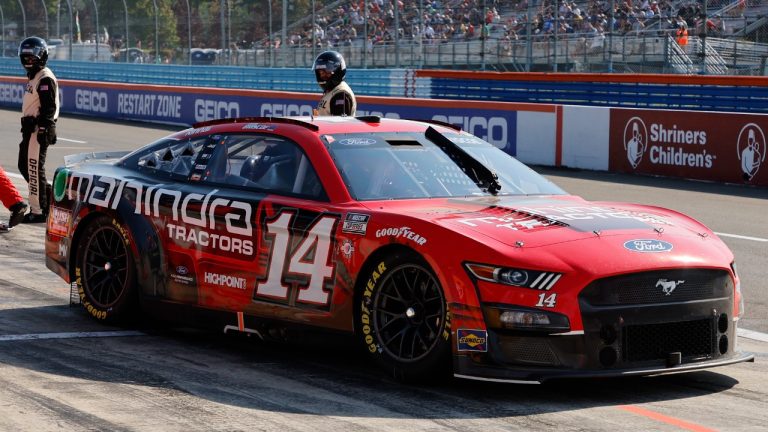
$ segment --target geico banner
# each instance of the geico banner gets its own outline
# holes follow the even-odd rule
[[[768,185],[768,171],[766,133],[768,129],[768,116],[760,115],[681,111],[674,112],[647,110],[611,109],[610,121],[609,166],[610,171],[670,176],[723,182]]]
[[[321,95],[244,90],[200,89],[184,87],[166,87],[105,83],[96,83],[61,80],[62,112],[75,113],[103,117],[187,125],[208,120],[231,117],[262,116],[310,116]],[[399,98],[373,98],[359,97],[357,115],[376,115],[393,118],[428,119],[454,124],[484,139],[511,154],[516,155],[517,114],[520,104],[511,104],[484,102],[462,102]],[[5,89],[6,99],[12,102],[16,101],[18,91],[14,86]]]

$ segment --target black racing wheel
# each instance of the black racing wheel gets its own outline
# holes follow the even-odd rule
[[[112,323],[125,323],[135,311],[137,300],[135,284],[135,264],[127,231],[117,220],[101,215],[86,226],[78,245],[75,266],[75,278],[82,304],[88,313],[97,319]]]
[[[443,290],[433,271],[421,257],[411,252],[401,252],[373,262],[368,272],[362,274],[361,295],[357,310],[357,333],[368,351],[376,361],[396,378],[408,381],[419,381],[431,379],[447,371],[450,365],[450,318]]]

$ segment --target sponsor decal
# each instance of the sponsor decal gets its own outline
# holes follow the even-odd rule
[[[760,167],[765,160],[767,151],[767,147],[765,135],[760,127],[753,123],[749,123],[742,128],[737,139],[737,155],[741,168],[744,180],[749,181],[756,175]]]
[[[344,220],[342,228],[342,232],[347,233],[351,233],[365,235],[367,231],[367,226],[370,219],[370,215],[366,214],[352,213],[347,213]]]
[[[206,99],[196,99],[194,103],[194,109],[195,121],[199,122],[223,118],[236,118],[240,117],[240,106],[238,102],[231,102]]]
[[[0,102],[22,103],[23,95],[25,91],[25,87],[20,84],[16,84],[4,83],[0,85]]]
[[[277,129],[276,125],[269,124],[253,123],[249,123],[245,125],[244,125],[242,129],[245,130],[264,130],[273,131]]]
[[[665,165],[685,167],[712,168],[716,155],[708,154],[706,149],[700,150],[695,146],[707,146],[707,131],[698,129],[685,129],[675,124],[670,125],[662,122],[651,123],[649,132],[644,121],[639,117],[632,117],[626,124],[624,130],[623,141],[627,159],[633,169],[637,169],[642,161],[644,154],[648,151],[650,163],[654,165]]]
[[[101,113],[106,113],[108,110],[108,97],[106,92],[95,91],[82,89],[76,89],[75,94],[75,105],[78,110]]]
[[[657,287],[661,287],[663,292],[668,296],[672,294],[672,293],[677,287],[685,282],[685,280],[676,280],[659,279],[655,286]]]
[[[427,242],[427,239],[420,235],[412,231],[410,227],[404,226],[399,228],[393,227],[380,229],[376,231],[376,238],[387,237],[402,238],[410,240],[421,246]]]
[[[78,295],[80,299],[80,302],[89,314],[90,314],[95,318],[101,320],[106,319],[108,314],[107,310],[98,309],[91,303],[87,300],[82,283],[82,269],[79,267],[75,267],[75,282],[77,286]]]
[[[175,273],[171,273],[170,276],[173,281],[185,285],[194,285],[194,277],[190,273],[189,269],[186,266],[180,265],[175,267]]]
[[[210,131],[212,127],[208,126],[203,127],[199,128],[194,128],[187,130],[184,134],[185,138],[193,135],[206,133]]]
[[[230,252],[243,255],[252,255],[254,250],[253,242],[251,240],[214,233],[192,227],[181,226],[169,223],[167,224],[168,236],[171,240],[190,243],[204,247],[208,247],[226,252]]]
[[[125,93],[119,93],[117,96],[117,114],[158,117],[180,119],[182,116],[181,110],[182,104],[182,96],[178,95]]]
[[[48,234],[64,237],[67,236],[69,229],[69,224],[72,214],[70,211],[54,206],[52,210],[51,215],[48,219]]]
[[[635,240],[631,240],[624,243],[624,247],[630,251],[646,253],[651,253],[668,252],[673,249],[673,245],[670,243],[665,241],[650,239],[637,239]]]
[[[353,146],[366,146],[376,144],[376,139],[370,138],[346,138],[338,141],[338,143],[342,145]]]
[[[387,270],[386,264],[384,262],[380,262],[372,272],[365,286],[365,289],[363,293],[363,300],[361,306],[361,328],[365,342],[368,348],[369,352],[373,353],[381,351],[372,334],[373,331],[371,327],[371,310],[367,307],[373,303],[372,298],[373,290],[377,281],[378,281]]]
[[[457,351],[487,352],[487,330],[471,329],[457,329]]]
[[[204,272],[204,282],[208,284],[224,287],[237,289],[244,290],[246,289],[247,283],[246,279],[244,278],[221,274],[208,272]]]
[[[627,123],[624,130],[624,148],[627,154],[627,158],[630,164],[633,168],[637,168],[647,148],[648,136],[647,130],[644,121],[638,117],[632,117]]]
[[[768,185],[768,175],[765,167],[768,160],[768,131],[762,117],[753,114],[677,111],[673,117],[667,111],[624,109],[610,109],[609,152],[609,171],[637,173],[703,180],[713,182],[746,183],[758,185]]]
[[[158,218],[169,218],[166,224],[167,235],[169,239],[248,256],[254,253],[252,218],[253,209],[250,203],[217,197],[218,189],[213,190],[207,194],[190,193],[183,195],[181,191],[146,185],[131,181],[125,181],[103,176],[97,178],[92,175],[72,172],[69,178],[67,190],[76,194],[87,203],[104,208],[116,209],[124,194],[129,191],[136,194],[131,199],[135,204],[133,213]],[[160,213],[160,200],[170,203],[170,215]],[[217,211],[225,233],[213,233],[208,230],[221,230],[217,225]]]
[[[555,226],[566,226],[576,230],[586,232],[599,230],[641,228],[648,227],[648,224],[661,225],[672,225],[672,223],[659,216],[647,213],[626,211],[608,207],[592,206],[557,206],[532,208],[527,206],[514,209],[508,209],[502,206],[495,206],[486,210],[492,211],[497,215],[491,216],[483,216],[458,219],[457,222],[472,227],[487,225],[492,225],[497,228],[515,230],[529,230]]]
[[[66,258],[68,253],[68,247],[67,245],[63,243],[59,243],[58,246],[58,253],[62,258]]]
[[[313,109],[312,105],[307,105],[276,103],[262,103],[260,109],[260,116],[265,117],[297,116],[303,116],[308,117],[312,115]]]
[[[510,128],[506,118],[497,116],[475,116],[453,115],[433,115],[431,119],[443,122],[453,124],[459,127],[463,130],[484,140],[498,148],[504,149],[508,146],[509,132]]]
[[[344,239],[341,243],[339,248],[344,257],[348,260],[350,260],[355,250],[355,249],[354,245],[352,241],[348,239]]]

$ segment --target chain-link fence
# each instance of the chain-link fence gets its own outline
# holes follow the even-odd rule
[[[334,0],[121,0],[0,0],[3,56],[15,56],[19,40],[28,34],[46,37],[51,47],[51,58],[59,60],[207,64],[278,67],[309,67],[317,54],[328,49],[340,50],[352,68],[434,68],[512,71],[692,73],[762,75],[768,51],[768,20],[761,0],[712,0],[708,1],[640,0],[631,1],[599,0]]]

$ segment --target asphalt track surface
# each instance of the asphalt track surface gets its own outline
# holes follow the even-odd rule
[[[768,424],[768,265],[767,190],[761,189],[602,173],[536,168],[568,191],[596,200],[625,200],[669,207],[690,214],[716,230],[736,255],[747,300],[747,313],[739,326],[752,331],[739,338],[739,348],[756,353],[756,361],[697,372],[659,377],[559,382],[542,385],[511,385],[452,380],[437,385],[409,386],[385,378],[347,338],[304,334],[287,343],[270,343],[213,332],[148,323],[130,329],[105,327],[88,318],[79,307],[69,307],[69,287],[44,267],[42,246],[44,225],[23,225],[0,237],[0,430],[209,431],[255,430],[274,431],[506,431],[511,430],[612,431],[765,431]],[[63,161],[63,155],[79,152],[130,149],[163,136],[173,129],[130,123],[109,123],[83,118],[63,117],[58,126],[60,142],[49,151],[48,172]],[[0,110],[0,163],[8,172],[17,173],[18,113]],[[7,219],[8,212],[0,208],[0,219]],[[14,178],[25,194],[24,182]]]

